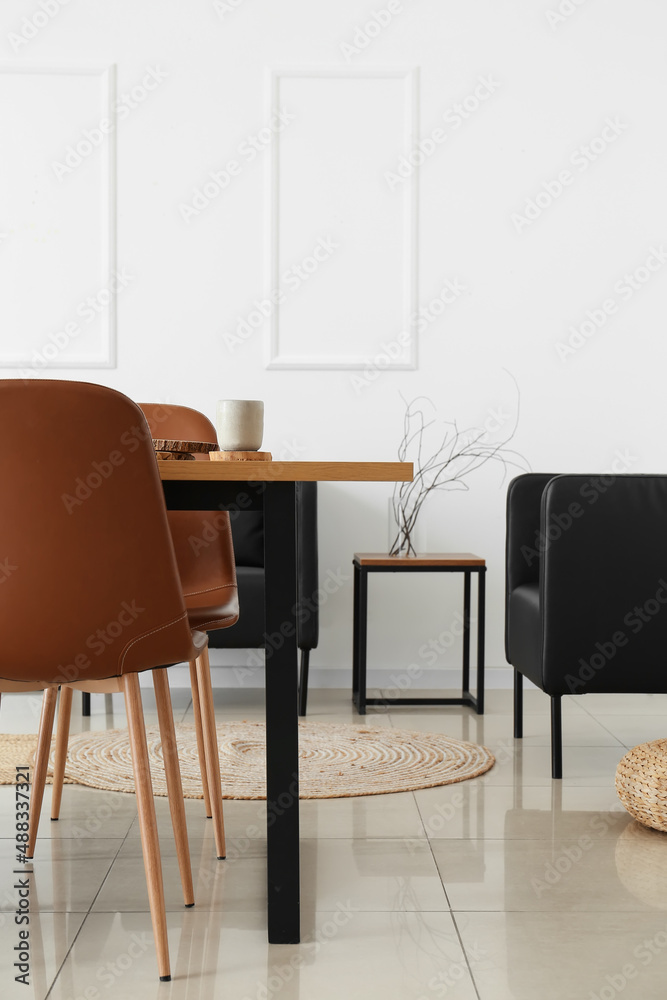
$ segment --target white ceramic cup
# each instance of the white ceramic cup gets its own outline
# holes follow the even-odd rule
[[[262,445],[263,432],[264,402],[257,400],[222,400],[217,402],[217,429],[219,448],[224,451],[258,451]]]

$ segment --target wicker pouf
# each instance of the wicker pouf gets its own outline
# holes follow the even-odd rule
[[[623,805],[632,816],[644,825],[660,831],[667,832],[667,739],[660,739],[636,746],[626,754],[618,764],[615,783],[617,792]]]

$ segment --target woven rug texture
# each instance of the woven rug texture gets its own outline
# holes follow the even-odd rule
[[[454,783],[479,776],[492,767],[496,759],[487,748],[434,733],[405,731],[394,728],[299,722],[299,762],[300,798],[307,799],[346,797],[400,792]],[[128,731],[124,729],[74,734],[70,736],[65,781],[117,792],[134,792],[135,788]],[[266,799],[265,728],[262,722],[230,722],[217,726],[223,797],[229,799]],[[176,731],[184,795],[189,798],[203,798],[194,725],[176,725]],[[0,784],[14,783],[16,765],[33,764],[37,736],[0,734]],[[148,726],[147,733],[154,794],[167,795],[158,726]]]

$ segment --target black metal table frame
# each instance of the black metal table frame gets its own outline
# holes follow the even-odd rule
[[[298,760],[298,684],[297,619],[296,489],[293,481],[163,480],[166,504],[169,509],[206,511],[229,510],[233,518],[235,511],[264,511],[265,601],[265,635],[282,634],[284,641],[280,648],[266,647],[265,693],[266,701],[268,937],[270,943],[299,943],[300,937],[299,793]]]
[[[380,565],[361,565],[354,558],[353,687],[353,701],[360,715],[366,714],[366,706],[417,705],[429,704],[438,705],[464,705],[474,708],[478,715],[484,714],[484,654],[485,632],[485,565],[410,565],[402,562],[394,566]],[[456,572],[464,574],[464,609],[462,687],[462,696],[458,698],[427,697],[423,698],[367,698],[367,619],[368,577],[369,572]],[[470,693],[470,628],[471,576],[473,572],[477,574],[478,617],[477,628],[477,696]]]

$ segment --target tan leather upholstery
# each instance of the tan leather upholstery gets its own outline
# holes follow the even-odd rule
[[[42,380],[0,380],[0,425],[5,431],[3,443],[4,482],[0,495],[0,558],[4,559],[5,574],[0,593],[0,678],[49,684],[110,677],[195,658],[199,652],[193,644],[149,428],[139,407],[124,395],[102,386],[70,381]]]
[[[239,614],[237,581],[229,512],[216,512],[215,529],[210,523],[210,513],[194,511],[168,511],[168,519],[176,554],[189,621],[192,628],[206,631],[231,626],[237,622]],[[142,408],[154,437],[163,436],[181,440],[217,440],[214,427],[205,415],[189,408],[172,404],[142,404]],[[168,428],[169,434],[164,434],[164,428]]]

